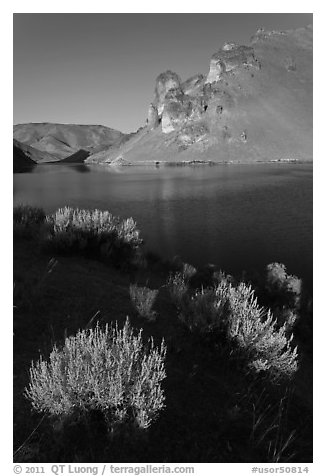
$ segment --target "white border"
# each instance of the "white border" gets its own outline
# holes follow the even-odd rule
[[[191,3],[167,0],[163,2],[119,2],[115,5],[108,1],[86,2],[77,2],[59,0],[54,3],[37,1],[13,1],[10,5],[2,4],[1,21],[2,68],[1,129],[2,158],[1,191],[2,205],[1,228],[2,271],[1,276],[2,330],[1,361],[2,390],[1,394],[2,424],[2,441],[0,446],[1,456],[0,464],[8,466],[8,471],[4,470],[4,474],[12,474],[12,414],[10,410],[12,406],[12,322],[12,191],[13,187],[12,176],[12,126],[13,122],[12,101],[12,58],[13,54],[12,37],[12,13],[19,13],[121,13],[171,13],[204,13],[208,12],[221,13],[314,13],[314,203],[314,320],[315,324],[314,341],[314,408],[315,420],[314,443],[314,461],[310,474],[326,474],[324,453],[325,397],[324,389],[325,371],[325,361],[323,350],[325,337],[325,304],[323,300],[325,292],[324,278],[325,272],[325,230],[323,225],[325,220],[325,198],[324,193],[326,176],[325,171],[324,110],[321,102],[325,95],[325,75],[323,71],[325,60],[325,18],[322,2],[304,2],[274,1],[270,4],[256,1],[209,2],[205,1]],[[208,465],[193,465],[199,468],[196,474],[237,474],[242,475],[249,474],[253,464],[213,464]]]

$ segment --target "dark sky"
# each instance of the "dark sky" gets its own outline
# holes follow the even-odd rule
[[[285,30],[312,24],[312,14],[220,14],[216,13],[200,14],[53,14],[28,14],[14,14],[14,123],[33,122],[50,122],[92,124],[101,124],[126,132],[133,131],[145,123],[148,106],[153,96],[155,78],[163,71],[170,69],[178,73],[183,80],[195,74],[208,72],[210,56],[227,40],[248,45],[250,37],[260,27]]]

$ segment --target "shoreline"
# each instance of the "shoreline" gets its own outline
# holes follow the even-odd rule
[[[313,164],[313,159],[309,160],[295,159],[274,159],[270,160],[244,161],[221,161],[217,162],[208,160],[207,161],[203,160],[179,161],[174,162],[168,161],[140,161],[132,163],[118,163],[118,164],[107,162],[82,162],[78,163],[74,162],[65,162],[61,161],[37,163],[32,166],[53,165],[72,165],[99,166],[119,168],[122,167],[175,167],[198,166],[222,166],[235,165],[280,164]]]

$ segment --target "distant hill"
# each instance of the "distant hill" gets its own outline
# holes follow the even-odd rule
[[[14,139],[39,151],[48,155],[39,156],[36,161],[39,162],[44,162],[63,159],[72,155],[82,149],[89,152],[96,152],[104,148],[108,148],[117,143],[119,144],[127,135],[119,131],[100,125],[85,125],[65,124],[43,123],[28,123],[26,124],[19,124],[14,126]]]
[[[24,144],[14,139],[13,142],[13,166],[14,172],[17,172],[28,167],[35,165],[40,162],[52,162],[58,160],[54,156],[48,153],[40,151],[26,144]]]
[[[88,157],[85,162],[102,162],[122,164],[149,162],[171,162],[194,161],[234,162],[312,160],[313,93],[313,26],[283,32],[260,29],[252,38],[248,46],[226,43],[212,56],[205,74],[197,74],[183,82],[176,72],[168,71],[160,74],[156,81],[153,100],[150,104],[146,126],[123,141]]]
[[[61,160],[57,163],[84,163],[85,159],[90,155],[90,152],[82,149],[81,149],[69,156],[64,159]]]

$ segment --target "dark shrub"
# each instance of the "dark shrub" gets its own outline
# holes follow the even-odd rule
[[[15,236],[21,236],[30,237],[34,235],[37,231],[45,219],[45,214],[42,208],[25,205],[19,205],[13,208],[13,229]]]
[[[302,280],[295,276],[287,274],[285,265],[280,263],[272,263],[266,266],[266,279],[265,286],[271,298],[277,301],[279,305],[285,305],[291,308],[297,308],[300,306],[300,302],[302,290]]]
[[[42,208],[25,205],[19,205],[13,208],[13,220],[15,224],[27,225],[40,224],[44,222],[45,218],[45,214]]]
[[[172,299],[175,305],[180,309],[184,298],[187,293],[188,289],[188,285],[185,277],[183,273],[178,272],[174,274],[170,273],[166,285]]]

